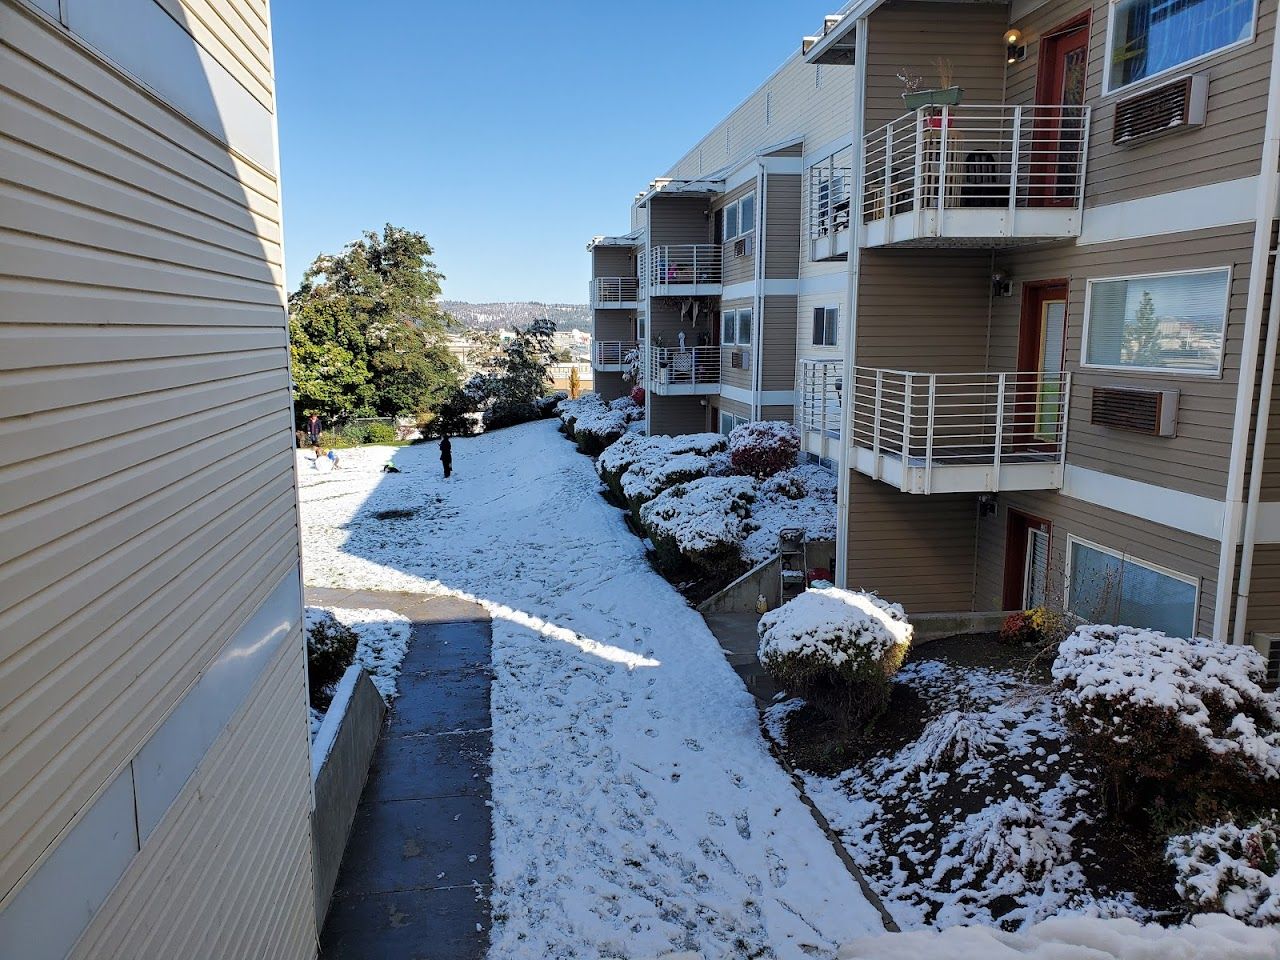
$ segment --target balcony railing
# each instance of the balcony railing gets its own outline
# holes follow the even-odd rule
[[[851,438],[854,469],[913,493],[1054,489],[1062,485],[1071,376],[1065,373],[929,373],[857,367],[851,379]]]
[[[864,189],[861,204],[869,246],[908,242],[984,239],[1001,240],[1067,238],[1079,235],[1090,114],[1087,106],[927,106],[891,122],[864,137]]]
[[[840,416],[843,362],[839,360],[822,360],[802,359],[800,363],[801,383],[801,393],[797,413],[797,423],[803,432],[812,432],[835,438],[840,436]]]
[[[618,372],[626,370],[631,366],[629,356],[638,349],[637,341],[631,341],[595,341],[593,345],[593,364],[596,370],[612,372]]]
[[[637,278],[617,277],[599,277],[590,281],[592,309],[627,306],[634,306],[639,298],[639,282]]]
[[[722,276],[720,246],[715,244],[654,245],[650,250],[646,265],[649,295],[664,296],[719,295]]]
[[[851,202],[853,183],[853,152],[850,146],[811,166],[809,176],[808,234],[811,248],[811,259],[818,260],[834,259],[848,254]]]
[[[686,348],[650,347],[646,378],[651,389],[660,395],[701,394],[713,394],[719,391],[721,363],[719,346],[701,346]]]

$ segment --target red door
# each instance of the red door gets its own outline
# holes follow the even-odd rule
[[[1047,600],[1049,552],[1051,525],[1049,521],[1009,508],[1007,521],[1003,594],[1003,610],[1023,610],[1043,605]]]
[[[1014,391],[1014,407],[1006,412],[1006,420],[1012,422],[1012,431],[1003,444],[1003,453],[1009,461],[1039,459],[1056,451],[1061,439],[1065,416],[1065,376],[1064,369],[1068,284],[1065,279],[1024,283],[1018,349],[1018,370]]]
[[[1074,204],[1080,187],[1084,125],[1082,107],[1085,101],[1088,47],[1090,23],[1087,14],[1045,35],[1040,42],[1040,66],[1037,85],[1036,135],[1033,142],[1032,170],[1036,204],[1047,206],[1069,206]]]

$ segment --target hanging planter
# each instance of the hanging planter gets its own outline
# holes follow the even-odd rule
[[[912,111],[929,106],[954,106],[961,103],[963,95],[963,88],[956,86],[913,91],[903,93],[902,98],[907,109]]]

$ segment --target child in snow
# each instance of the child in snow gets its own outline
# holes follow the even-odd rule
[[[451,442],[448,434],[443,434],[441,438],[439,448],[444,478],[450,478],[452,470],[452,461]]]

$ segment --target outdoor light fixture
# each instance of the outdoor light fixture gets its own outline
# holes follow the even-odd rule
[[[1003,271],[998,269],[993,272],[991,277],[992,293],[993,297],[1008,297],[1012,296],[1013,286],[1012,282]]]
[[[1004,35],[1007,57],[1007,63],[1012,64],[1026,59],[1026,47],[1021,43],[1022,37],[1020,31],[1015,28],[1010,28]]]
[[[980,516],[985,517],[995,515],[997,508],[997,504],[996,497],[991,494],[983,494],[978,499]]]

